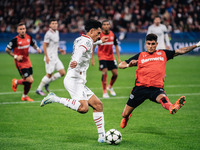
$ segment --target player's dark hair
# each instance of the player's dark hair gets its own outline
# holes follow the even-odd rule
[[[17,27],[24,25],[26,24],[23,22],[19,22],[21,23],[18,23]]]
[[[51,24],[51,22],[56,21],[58,20],[56,18],[52,18],[49,20],[49,24]]]
[[[101,22],[100,22],[96,20],[91,19],[85,22],[85,28],[86,32],[89,32],[92,28],[96,29],[101,28],[102,25]]]
[[[161,20],[161,16],[158,15],[153,18],[155,19],[156,18],[160,18]]]
[[[156,41],[157,43],[157,35],[150,33],[152,34],[148,34],[146,37],[146,41]]]
[[[103,19],[102,24],[106,22],[108,22],[110,25],[110,21],[107,19],[105,20],[104,21]]]

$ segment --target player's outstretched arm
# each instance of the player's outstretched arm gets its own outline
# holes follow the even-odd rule
[[[121,62],[118,66],[120,69],[124,69],[130,66],[129,65],[129,64],[126,63],[126,61]]]
[[[192,45],[192,46],[185,47],[178,49],[175,50],[175,52],[174,56],[182,55],[191,51],[197,47],[200,47],[200,40],[196,45]]]

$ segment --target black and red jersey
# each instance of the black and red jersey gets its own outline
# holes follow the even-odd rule
[[[24,60],[20,61],[15,60],[15,64],[18,69],[28,68],[32,67],[31,62],[29,58],[29,52],[28,52],[30,44],[32,46],[34,46],[35,43],[30,35],[26,34],[25,34],[24,38],[19,37],[19,35],[18,35],[10,41],[8,45],[7,46],[8,49],[13,50],[13,53],[16,55],[22,55]]]
[[[108,41],[106,41],[106,42],[99,45],[98,44],[98,49],[97,53],[99,60],[106,60],[110,61],[115,60],[115,58],[113,52],[113,45],[118,45],[117,39],[113,32],[111,31],[109,31],[109,34],[105,34],[102,32],[101,31],[100,38],[102,38],[104,36],[108,36]]]
[[[136,80],[135,85],[138,86],[152,87],[163,88],[164,86],[165,71],[166,65],[167,60],[171,59],[174,57],[175,51],[167,50],[158,50],[151,54],[147,52],[142,52],[134,56],[127,60],[125,61],[128,63],[132,60],[138,60],[137,66],[138,66],[137,70],[136,71]]]

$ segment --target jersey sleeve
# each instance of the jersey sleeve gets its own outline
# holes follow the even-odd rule
[[[114,45],[118,45],[118,40],[115,34],[114,36]]]
[[[140,53],[137,54],[127,60],[124,61],[128,64],[129,64],[131,60],[138,60]]]
[[[173,59],[175,52],[174,50],[163,50],[165,53],[167,57],[167,60]]]
[[[17,48],[17,38],[15,38],[11,40],[7,46],[8,49],[11,50],[15,48],[16,46]]]
[[[50,34],[47,30],[47,32],[44,37],[44,41],[45,43],[49,43],[50,41]]]

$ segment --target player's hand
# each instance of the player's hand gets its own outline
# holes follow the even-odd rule
[[[104,43],[107,41],[108,41],[109,36],[103,36],[101,39],[103,44]]]
[[[49,58],[50,57],[46,56],[46,63],[49,64]]]
[[[38,49],[37,50],[38,53],[42,53],[42,51],[40,48]]]
[[[91,65],[94,66],[95,64],[95,60],[93,59],[91,59]]]
[[[16,59],[18,61],[22,61],[23,59],[23,55],[18,55]]]
[[[66,51],[62,49],[60,49],[60,53],[63,55],[67,54],[66,53]]]
[[[70,64],[71,69],[72,68],[75,68],[77,66],[77,62],[76,61],[72,61]]]
[[[138,61],[139,60],[131,60],[129,64],[129,67],[136,66]]]

